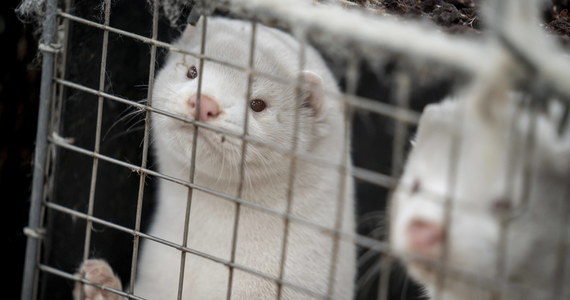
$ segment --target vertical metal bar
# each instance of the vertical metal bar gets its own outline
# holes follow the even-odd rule
[[[67,57],[68,53],[70,20],[62,18],[60,27],[58,27],[57,34],[59,38],[63,35],[63,39],[57,39],[61,50],[55,57],[54,64],[54,77],[66,78]],[[47,152],[46,170],[49,170],[49,174],[46,180],[46,186],[44,192],[44,202],[54,198],[54,189],[58,174],[58,159],[59,147],[49,143]],[[50,112],[49,131],[59,133],[61,128],[62,105],[66,88],[54,82]],[[43,262],[47,261],[51,256],[53,242],[48,234],[40,248],[41,256],[37,260]],[[46,295],[48,277],[44,275],[38,283],[39,288],[36,293],[36,298]],[[47,207],[42,204],[40,223],[49,231],[53,226],[50,221],[46,221],[46,213]],[[67,12],[71,6],[71,0],[65,0],[63,10]]]
[[[406,123],[395,119],[396,124],[395,129],[395,134],[392,147],[392,168],[391,172],[393,177],[398,178],[401,174],[402,168],[404,161],[405,146],[407,141],[408,127]],[[390,285],[389,284],[393,261],[393,256],[389,251],[383,256],[382,264],[378,294],[378,300],[387,300],[388,298]],[[396,104],[403,109],[409,109],[410,85],[410,79],[407,73],[400,71],[396,74]],[[391,211],[389,202],[386,209],[386,215],[389,220],[390,218],[389,213]],[[387,235],[386,242],[390,250],[391,248],[391,239],[389,235]],[[385,231],[390,232],[388,221],[385,226]],[[393,190],[389,193],[392,194]]]
[[[506,194],[509,199],[514,196],[514,180],[509,180],[516,177],[517,168],[516,167],[517,163],[520,163],[519,157],[521,157],[521,153],[519,153],[523,147],[517,147],[518,136],[517,127],[517,116],[520,112],[524,113],[524,110],[517,109],[516,113],[512,117],[509,124],[511,126],[509,134],[510,134],[509,140],[516,142],[510,143],[505,150],[505,154],[508,158],[505,166],[507,179]],[[505,265],[505,257],[507,249],[507,234],[509,222],[508,216],[503,216],[497,221],[499,228],[499,235],[496,250],[497,255],[495,269],[495,277],[501,284],[504,277]],[[493,289],[491,292],[491,299],[495,300],[500,299],[501,295],[500,291]],[[523,102],[518,108],[524,104]]]
[[[345,212],[344,208],[346,195],[346,185],[348,180],[353,180],[349,177],[348,165],[350,161],[350,147],[351,125],[353,109],[346,101],[342,101],[342,110],[344,114],[344,132],[339,174],[339,181],[338,196],[336,200],[334,231],[328,282],[327,295],[330,299],[334,294],[335,280],[337,271],[338,251],[340,240],[340,232],[342,228],[344,219],[343,215]],[[347,93],[355,96],[358,84],[358,57],[354,56],[350,60],[347,70]]]
[[[152,95],[153,91],[156,61],[156,52],[157,48],[155,44],[152,44],[150,48],[149,75],[146,106],[152,106]],[[134,288],[136,277],[140,238],[140,235],[134,235],[133,240],[133,251],[132,255],[130,276],[129,293],[134,295]],[[142,172],[140,175],[138,195],[137,201],[135,225],[134,229],[137,233],[140,231],[141,223],[142,207],[144,196],[146,173]],[[145,119],[142,154],[141,164],[141,168],[146,168],[147,166],[149,143],[150,121],[150,112],[147,110],[145,114]],[[158,0],[154,0],[153,10],[152,33],[152,39],[157,40],[158,23],[159,9],[159,4]]]
[[[497,253],[496,272],[495,276],[500,284],[501,288],[497,290],[493,290],[491,293],[491,300],[501,300],[506,283],[505,269],[506,267],[507,240],[508,236],[509,221],[507,218],[503,218],[500,220],[498,220],[499,224],[499,235],[496,252]]]
[[[105,30],[103,33],[102,52],[101,61],[99,83],[99,91],[104,93],[105,85],[106,65],[107,61],[108,41],[109,32]],[[95,157],[93,159],[91,179],[88,208],[87,215],[92,216],[93,214],[98,168],[99,159]],[[94,152],[95,153],[99,153],[100,147],[103,106],[104,100],[103,96],[99,96],[98,99],[97,113]],[[92,226],[92,221],[88,219],[86,222],[85,238],[83,258],[84,261],[88,259],[91,240]],[[104,24],[108,27],[110,19],[110,11],[111,5],[110,0],[105,0],[104,4],[105,6],[105,17]]]
[[[395,129],[395,135],[392,150],[392,168],[391,172],[393,177],[399,177],[401,174],[404,161],[405,144],[407,143],[408,127],[407,123],[398,118],[399,119],[395,119],[396,124]],[[396,98],[396,103],[400,108],[409,109],[410,87],[411,84],[409,74],[400,70],[396,76],[397,85]]]
[[[289,172],[287,196],[286,215],[284,222],[284,231],[282,243],[280,267],[279,272],[279,279],[277,293],[277,299],[281,299],[283,294],[283,286],[281,282],[284,278],[287,248],[289,232],[290,215],[294,196],[294,182],[296,169],[298,141],[299,123],[299,110],[296,108],[294,118],[294,123],[291,153],[292,153],[290,166],[289,167]],[[306,54],[306,42],[304,34],[300,41],[299,52],[299,74],[297,80],[296,93],[297,103],[297,107],[301,107],[302,95],[302,87],[304,80],[301,72],[302,72],[305,66]]]
[[[517,123],[519,115],[525,113],[527,107],[524,107],[526,101],[521,101],[512,117],[509,123],[509,141],[515,141],[507,144],[504,155],[508,158],[505,165],[506,172],[505,173],[507,185],[505,189],[505,193],[508,199],[511,199],[515,194],[514,190],[515,186],[514,178],[517,178],[516,174],[519,170],[517,168],[517,164],[521,163],[521,157],[523,157],[522,161],[524,161],[524,156],[523,152],[525,147],[521,147],[517,145],[520,138]],[[497,255],[495,269],[495,278],[500,284],[503,287],[505,277],[506,257],[507,249],[508,229],[510,220],[508,215],[502,215],[497,221],[499,228],[499,235],[496,250]],[[491,292],[491,299],[496,300],[500,299],[502,291],[494,288]],[[524,184],[522,189],[525,189]]]
[[[565,291],[570,292],[570,289],[564,291],[568,286],[564,280],[568,275],[570,271],[566,267],[569,263],[570,256],[569,245],[570,241],[565,237],[570,236],[570,200],[570,185],[567,185],[563,194],[562,202],[560,229],[558,240],[557,262],[554,277],[559,279],[557,281],[553,286],[553,295],[552,299],[563,299]],[[570,175],[567,171],[566,179],[570,176]]]
[[[55,57],[55,72],[56,76],[65,79],[66,75],[69,35],[69,27],[70,20],[63,17],[62,22],[63,41],[60,41],[62,50],[59,55]],[[50,119],[50,127],[52,131],[59,133],[61,124],[61,118],[63,101],[65,86],[56,84],[53,90],[54,91],[52,96],[54,100],[50,109],[51,114]],[[51,174],[57,174],[57,147],[51,146],[49,152],[52,163],[50,168]],[[68,11],[71,6],[71,0],[66,0],[64,6],[64,10]],[[48,186],[54,186],[55,175],[50,176]],[[51,194],[46,197],[51,198]]]
[[[244,114],[244,125],[242,137],[242,143],[240,169],[240,176],[237,194],[237,199],[242,199],[245,173],[245,163],[247,151],[247,143],[246,138],[248,134],[249,117],[249,112],[248,105],[250,100],[253,81],[254,61],[255,44],[257,29],[257,23],[252,20],[252,28],[250,44],[249,60],[248,64],[249,64],[247,88],[244,104],[245,105]],[[234,221],[232,237],[232,244],[230,262],[234,264],[237,242],[237,238],[241,208],[240,203],[236,203],[235,217]],[[226,299],[231,300],[234,269],[231,265],[229,268],[229,276]]]
[[[448,169],[448,175],[447,182],[448,186],[446,196],[443,205],[444,205],[443,220],[442,224],[443,228],[443,236],[449,236],[449,231],[452,224],[452,212],[454,208],[453,204],[455,199],[457,179],[459,168],[459,155],[461,151],[462,143],[461,135],[465,128],[462,114],[466,113],[460,108],[454,116],[453,124],[458,124],[458,131],[452,131],[453,133],[451,137],[450,162]],[[444,239],[441,254],[438,259],[439,264],[437,265],[436,276],[436,288],[433,299],[442,299],[441,294],[443,288],[444,288],[447,269],[449,250],[449,239]]]
[[[201,94],[204,63],[204,58],[206,42],[207,24],[207,15],[202,15],[203,22],[202,25],[201,43],[200,52],[201,55],[199,61],[197,96],[197,101],[195,109],[196,112],[200,112]],[[191,160],[189,174],[189,183],[194,183],[195,170],[197,147],[198,133],[199,127],[195,123],[194,125]],[[193,195],[193,188],[188,189],[187,205],[185,214],[185,218],[182,247],[187,247],[188,241],[188,231]],[[187,252],[183,251],[181,253],[181,260],[179,277],[178,292],[177,299],[182,299],[186,256]],[[195,113],[195,121],[199,120],[200,113]]]
[[[36,268],[40,245],[39,241],[41,237],[39,233],[41,226],[40,222],[41,208],[41,203],[43,198],[44,190],[45,170],[48,130],[50,97],[52,90],[55,53],[44,51],[42,54],[42,73],[40,91],[39,107],[34,162],[34,169],[32,181],[32,193],[27,230],[33,234],[28,234],[22,285],[21,300],[30,300],[34,298],[37,290],[38,269]],[[57,20],[56,16],[57,10],[57,0],[46,0],[46,14],[43,23],[42,43],[49,45],[57,43]]]
[[[63,49],[60,54],[56,59],[55,64],[56,68],[55,72],[59,78],[66,79],[68,48],[69,44],[70,20],[66,18],[62,18],[62,30],[57,33],[63,32],[63,41],[60,41],[62,49]],[[56,85],[56,93],[57,100],[55,100],[53,106],[51,110],[52,113],[50,123],[51,129],[55,131],[60,131],[61,122],[62,106],[64,94],[65,87],[61,85]],[[64,11],[68,12],[71,6],[72,0],[65,0],[64,5]],[[52,173],[55,175],[56,171],[52,169]],[[55,176],[51,176],[52,179]]]
[[[513,173],[518,171],[517,164],[522,163],[523,167],[523,177],[521,186],[522,192],[521,191],[520,207],[508,215],[503,216],[500,221],[499,242],[497,246],[497,254],[498,252],[496,271],[496,278],[499,283],[501,288],[497,291],[493,291],[492,298],[500,300],[508,289],[508,277],[506,273],[506,262],[508,250],[508,234],[509,226],[513,220],[524,213],[528,208],[530,199],[531,191],[533,187],[532,177],[533,171],[529,162],[533,159],[535,148],[535,134],[537,123],[537,118],[536,107],[533,107],[533,101],[529,96],[526,100],[527,107],[522,107],[522,113],[531,115],[528,121],[528,131],[524,137],[524,147],[519,147],[512,145],[509,157],[511,157],[508,168],[510,168],[508,176],[511,178],[516,178]],[[517,129],[517,120],[518,114],[514,114],[511,122],[512,130],[511,135],[515,135],[515,138],[511,137],[510,140],[519,141]],[[514,183],[511,179],[509,192],[509,196],[514,195]],[[514,150],[521,153],[512,153]],[[522,158],[518,161],[516,157]],[[525,105],[524,101],[521,105]]]

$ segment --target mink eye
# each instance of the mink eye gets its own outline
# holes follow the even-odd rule
[[[505,215],[512,210],[513,206],[512,202],[507,198],[502,197],[494,200],[492,205],[492,209],[496,214],[501,215]]]
[[[196,67],[195,66],[191,66],[188,70],[186,74],[186,77],[190,79],[194,79],[198,77],[198,72]]]
[[[417,179],[415,179],[411,187],[411,194],[415,194],[419,192],[421,189],[421,184],[419,180]]]
[[[266,103],[263,100],[259,99],[254,99],[250,101],[250,108],[255,112],[259,112],[263,111],[266,107]]]

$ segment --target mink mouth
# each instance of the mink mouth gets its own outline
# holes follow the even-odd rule
[[[197,135],[200,142],[205,142],[202,144],[207,144],[208,149],[211,149],[219,153],[226,153],[225,155],[232,153],[237,152],[241,153],[241,144],[239,144],[227,137],[223,134],[215,132],[205,129],[199,129]],[[230,151],[229,153],[226,151]]]
[[[203,140],[207,142],[211,147],[218,148],[222,144],[228,142],[224,134],[218,134],[206,128],[197,128],[196,132],[193,124],[184,124],[178,128],[183,131],[183,134],[188,136],[192,140],[196,136],[198,136],[199,140]]]
[[[222,146],[223,148],[223,142],[219,139],[214,138],[215,134],[216,133],[205,133],[203,128],[202,130],[198,130],[197,134],[199,141],[204,141],[207,145],[208,143],[208,147],[214,149],[219,152],[223,151]]]
[[[198,131],[198,136],[202,139],[206,140],[211,145],[217,147],[223,147],[223,144],[227,144],[232,146],[233,147],[238,147],[238,145],[226,137],[226,135],[220,133],[212,132],[205,133],[204,129]]]
[[[210,156],[207,151],[215,151],[215,155],[219,155],[223,159],[228,159],[227,156],[238,156],[238,160],[241,160],[242,150],[242,140],[236,137],[234,141],[232,135],[227,135],[205,128],[198,128],[196,135],[198,138],[198,144],[199,144],[198,148],[205,147],[206,149],[202,148],[202,151],[198,151],[197,155],[200,157],[200,154]],[[180,128],[188,138],[191,146],[194,136],[194,125],[190,124],[183,124]],[[266,167],[266,164],[255,160],[246,159],[247,164],[251,166],[256,166],[258,165]]]

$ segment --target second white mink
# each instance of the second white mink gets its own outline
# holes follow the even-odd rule
[[[297,152],[311,154],[339,164],[347,154],[344,145],[344,116],[336,82],[320,56],[312,47],[306,47],[305,69],[299,72],[300,44],[289,34],[257,24],[254,70],[294,81],[300,76],[313,87],[328,90],[326,94],[313,89],[305,90],[299,104],[295,86],[279,83],[260,76],[254,76],[250,98],[246,106],[245,99],[248,81],[247,72],[207,60],[199,71],[199,59],[176,52],[169,53],[165,65],[157,75],[153,93],[152,106],[192,120],[198,112],[200,121],[242,135],[244,109],[250,109],[248,135],[289,150],[294,139],[295,113],[299,112]],[[356,268],[355,246],[351,242],[339,241],[337,256],[333,259],[334,235],[318,228],[290,220],[284,267],[284,281],[326,295],[329,283],[329,274],[334,263],[333,295],[335,299],[353,299]],[[271,278],[279,278],[282,243],[285,225],[284,217],[243,206],[240,211],[235,263],[248,269],[266,274],[270,278],[263,278],[236,268],[233,276],[232,299],[275,299],[278,287]],[[351,178],[333,168],[299,160],[296,165],[293,187],[291,214],[330,228],[335,228],[337,199],[344,201],[340,231],[354,233],[353,183]],[[223,261],[230,261],[236,203],[194,189],[188,230],[188,247]],[[248,142],[245,161],[245,174],[242,198],[275,211],[286,212],[289,184],[290,158],[268,148]],[[194,183],[225,194],[236,195],[239,186],[242,140],[199,128]],[[177,299],[181,255],[179,250],[151,241],[143,240],[134,292],[138,296],[151,299]],[[153,145],[160,173],[188,181],[192,153],[193,125],[163,115],[152,113],[152,127]],[[219,18],[207,18],[206,56],[247,67],[252,26],[249,22]],[[188,190],[186,186],[160,179],[156,210],[148,234],[182,245]],[[221,263],[189,253],[186,258],[182,299],[225,299],[228,287],[229,267]],[[195,27],[189,26],[173,45],[178,48],[200,53],[202,21]],[[318,299],[318,296],[285,284],[282,299]],[[200,110],[196,113],[196,97],[199,79],[202,75]],[[96,266],[104,261],[91,261],[90,268]]]
[[[427,106],[419,122],[417,138],[399,185],[392,200],[390,229],[394,249],[401,257],[412,277],[426,286],[427,295],[432,299],[452,300],[461,299],[468,300],[491,299],[522,300],[570,299],[570,254],[568,246],[570,239],[570,203],[568,185],[570,170],[570,129],[560,136],[557,129],[561,110],[553,104],[548,112],[530,110],[522,104],[523,98],[512,93],[491,94],[485,98],[454,101],[449,100]],[[439,273],[437,267],[418,258],[441,263],[444,246],[447,272]],[[447,224],[445,215],[447,206],[450,210]],[[506,283],[501,291],[501,280]]]

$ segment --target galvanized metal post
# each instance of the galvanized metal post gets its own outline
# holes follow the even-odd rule
[[[35,297],[37,285],[36,286],[38,269],[36,267],[40,238],[41,240],[40,225],[41,204],[44,192],[44,182],[45,172],[44,168],[46,160],[48,127],[49,115],[49,104],[52,93],[52,85],[54,69],[54,60],[57,50],[53,47],[57,40],[56,27],[57,0],[46,0],[46,11],[45,18],[43,22],[43,31],[39,49],[43,52],[42,75],[41,79],[39,109],[36,141],[34,161],[33,165],[34,169],[32,183],[32,191],[28,225],[25,231],[28,236],[25,258],[24,273],[22,284],[21,300],[30,300]]]

